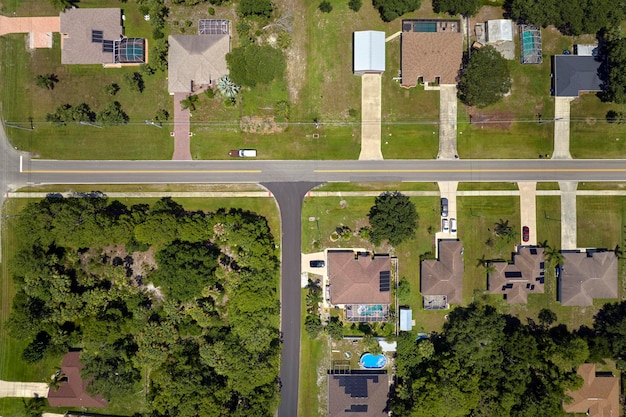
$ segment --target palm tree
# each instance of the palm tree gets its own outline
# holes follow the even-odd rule
[[[614,251],[615,255],[618,259],[622,259],[624,255],[623,251],[619,244],[615,247]]]
[[[60,370],[58,370],[54,375],[53,374],[49,383],[48,382],[48,387],[54,391],[58,391],[59,387],[65,382],[67,382],[67,376]]]
[[[36,84],[37,86],[42,88],[51,90],[54,89],[55,84],[59,81],[57,76],[54,74],[50,73],[48,74],[42,74],[37,76],[36,79]]]
[[[217,84],[217,88],[222,95],[229,98],[233,99],[239,92],[241,87],[230,80],[229,76],[226,75],[220,78],[219,77]]]
[[[62,11],[70,8],[74,6],[75,0],[50,0],[51,5],[57,10],[58,10]]]
[[[553,248],[549,246],[545,248],[544,255],[547,261],[548,260],[552,265],[557,266],[562,266],[564,262],[565,258],[561,252],[558,248]]]
[[[195,111],[196,108],[195,105],[198,101],[198,96],[196,95],[189,95],[184,99],[180,101],[181,106],[183,110],[188,109],[192,110],[190,111]]]

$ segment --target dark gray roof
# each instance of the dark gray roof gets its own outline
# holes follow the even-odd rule
[[[328,374],[328,417],[348,417],[352,416],[367,417],[386,417],[389,415],[387,407],[389,380],[387,372],[377,371],[371,372],[353,371],[349,374],[344,374],[338,375]]]
[[[601,62],[592,56],[562,55],[556,55],[554,58],[554,95],[560,97],[578,97],[580,92],[601,91],[602,82],[598,76],[598,72]]]

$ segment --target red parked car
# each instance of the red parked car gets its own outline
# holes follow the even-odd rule
[[[523,242],[528,242],[529,240],[529,228],[527,226],[523,226]]]

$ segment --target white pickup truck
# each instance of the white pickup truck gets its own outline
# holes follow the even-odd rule
[[[256,157],[257,153],[256,149],[240,149],[236,150],[233,150],[229,151],[229,156],[234,157],[244,158],[245,157]]]

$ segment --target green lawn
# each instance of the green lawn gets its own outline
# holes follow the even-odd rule
[[[3,117],[9,124],[24,128],[35,127],[31,131],[8,126],[7,133],[16,147],[30,151],[41,158],[91,159],[170,159],[173,149],[173,142],[169,135],[170,126],[166,124],[162,130],[145,124],[145,120],[153,119],[157,110],[165,109],[173,115],[171,98],[165,89],[166,73],[158,72],[153,76],[143,75],[145,86],[143,93],[131,92],[123,78],[124,74],[139,71],[139,67],[127,67],[119,69],[105,69],[100,65],[61,65],[60,36],[55,33],[53,49],[38,49],[28,53],[25,46],[25,34],[17,34],[0,37],[0,74],[5,81],[0,88]],[[96,113],[112,101],[120,102],[123,110],[129,115],[130,123],[125,126],[97,128],[75,124],[63,127],[53,126],[45,120],[47,113],[53,113],[57,107],[64,104],[77,105],[85,102]],[[130,4],[124,7],[126,36],[147,37],[148,47],[152,41],[152,27],[142,18],[136,5]],[[37,75],[54,73],[60,79],[53,90],[46,90],[36,86],[34,81]],[[33,15],[39,8],[35,5],[42,4],[41,10],[47,10],[48,1],[35,0],[18,6],[19,14]],[[81,2],[80,7],[121,7],[118,1],[110,0],[97,2],[90,0]],[[116,96],[112,97],[103,92],[103,86],[116,82],[121,88]]]
[[[300,359],[298,403],[298,416],[305,417],[321,417],[326,414],[319,412],[320,404],[319,398],[321,394],[318,379],[318,367],[321,366],[325,356],[326,336],[322,335],[312,341],[304,329],[304,320],[306,316],[306,290],[303,290],[301,303],[302,307],[301,320],[302,326],[300,346]]]
[[[314,189],[313,191],[322,191],[326,192],[343,191],[349,192],[350,191],[432,191],[439,192],[439,189],[436,183],[409,182],[395,183],[344,183],[333,182],[324,184]]]
[[[585,94],[571,103],[570,144],[570,151],[573,158],[622,158],[626,153],[626,124],[610,123],[606,122],[606,115],[609,110],[622,112],[626,111],[626,105],[621,105],[601,102],[595,94]]]

